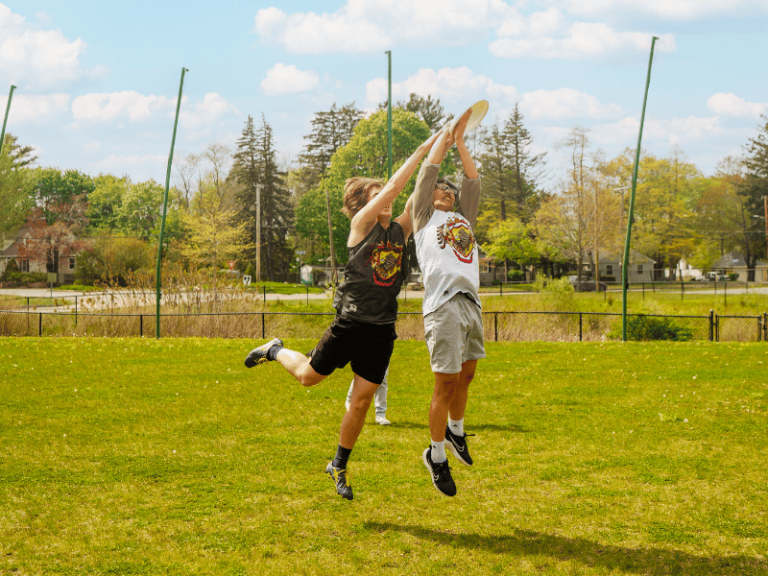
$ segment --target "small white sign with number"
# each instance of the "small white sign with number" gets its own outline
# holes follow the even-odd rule
[[[247,286],[251,284],[251,276],[247,275],[244,275],[243,278],[243,284]]]

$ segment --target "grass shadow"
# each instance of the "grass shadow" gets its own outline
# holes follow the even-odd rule
[[[372,531],[395,531],[410,534],[420,539],[432,541],[440,545],[515,556],[548,556],[559,561],[577,561],[589,566],[598,566],[608,569],[640,574],[716,574],[721,575],[768,574],[768,560],[745,556],[699,556],[686,552],[661,548],[630,548],[602,544],[581,538],[571,538],[521,529],[513,529],[511,534],[503,536],[491,536],[474,533],[458,534],[440,531],[413,525],[403,525],[384,522],[366,522],[363,527]]]
[[[521,433],[529,433],[530,430],[518,425],[512,424],[505,425],[489,424],[473,424],[472,426],[468,425],[464,432],[471,434],[477,431],[499,431]],[[397,420],[392,422],[392,427],[415,429],[429,429],[429,425],[425,418],[425,421],[417,423],[415,422]]]

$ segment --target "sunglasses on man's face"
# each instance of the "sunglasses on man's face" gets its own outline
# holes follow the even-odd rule
[[[442,184],[438,184],[437,183],[436,188],[444,191],[449,192],[455,196],[456,198],[458,195],[458,191],[457,191],[450,187],[446,185]]]

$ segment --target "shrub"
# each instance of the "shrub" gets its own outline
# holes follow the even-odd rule
[[[511,281],[525,281],[525,272],[521,270],[509,270],[507,273],[507,279]]]
[[[634,316],[627,317],[627,336],[628,340],[637,341],[653,341],[657,340],[680,341],[689,341],[693,339],[693,335],[692,330],[688,327],[679,325],[670,318],[664,317]],[[622,328],[620,324],[616,324],[608,335],[612,338],[621,339],[622,333]]]
[[[601,282],[616,282],[616,280],[615,276],[601,276],[600,279]]]
[[[8,263],[3,274],[2,279],[5,280],[9,280],[9,274],[18,274],[20,271],[16,260],[12,258]]]
[[[566,277],[557,279],[553,279],[540,275],[536,279],[533,285],[534,290],[540,293],[546,304],[555,310],[565,310],[571,307],[573,302],[573,297],[575,290]]]
[[[729,280],[734,281],[738,280],[739,274],[737,273],[729,273],[728,276]]]

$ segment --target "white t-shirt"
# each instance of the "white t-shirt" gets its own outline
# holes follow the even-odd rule
[[[478,292],[479,280],[478,249],[468,220],[458,213],[435,210],[427,224],[414,235],[419,263],[424,281],[425,292],[423,302],[423,315],[428,314],[436,310],[456,294],[462,292],[468,294],[481,308],[481,303]]]

